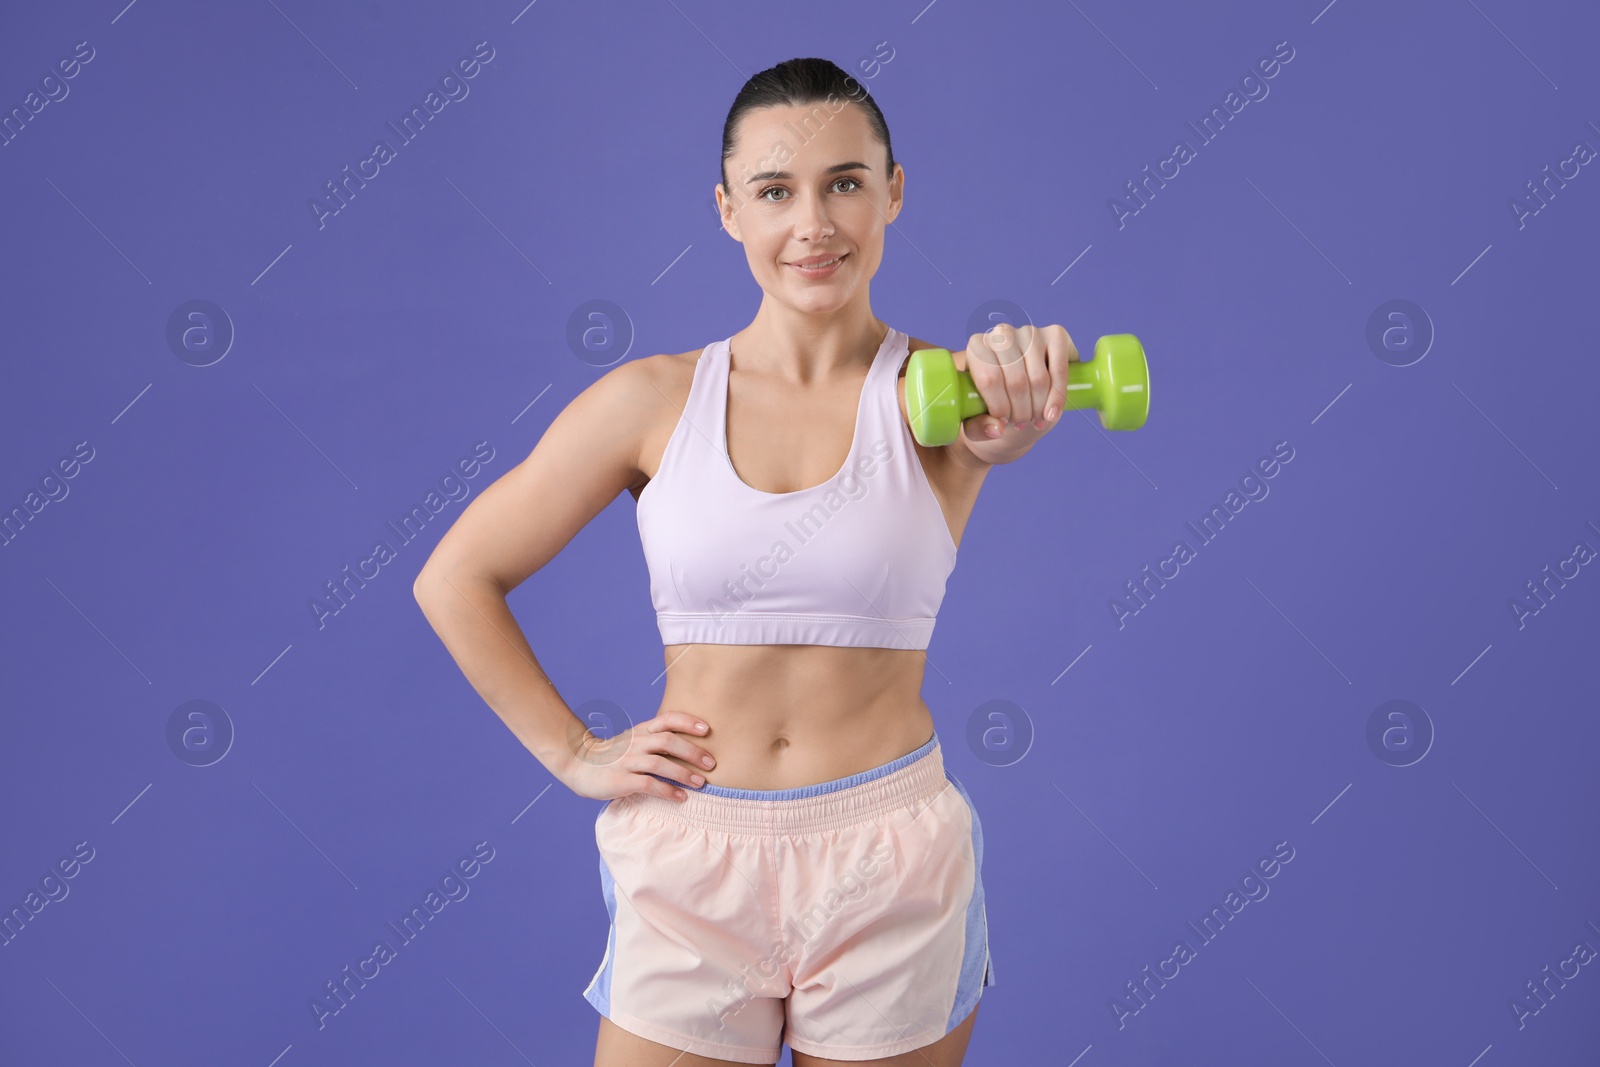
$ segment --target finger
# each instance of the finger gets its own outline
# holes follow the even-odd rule
[[[991,331],[991,345],[995,348],[1002,374],[1002,383],[1007,395],[1006,412],[1002,417],[1009,424],[1018,423],[1026,425],[1033,419],[1033,412],[1028,369],[1029,352],[1035,345],[1038,331],[1029,326],[1015,327],[1008,324],[1001,324]]]
[[[1065,344],[1066,359],[1052,359],[1050,369],[1052,398],[1046,410],[1047,425],[1057,421],[1064,410],[1069,380],[1069,362],[1081,362],[1081,356],[1068,331],[1062,326],[1058,325],[1052,328],[1059,331],[1059,339]]]
[[[698,772],[683,766],[664,756],[659,755],[649,758],[649,770],[653,773],[667,777],[696,789],[705,783],[705,777]]]
[[[979,332],[970,335],[966,349],[967,365],[966,369],[970,372],[976,369],[981,365],[993,366],[997,364],[997,358],[992,351],[989,342],[990,332]]]
[[[972,334],[968,343],[968,372],[972,378],[974,387],[984,400],[988,415],[980,418],[978,426],[986,435],[991,425],[1003,431],[1010,413],[1010,400],[1004,385],[1004,373],[999,364],[1001,360],[994,347],[998,342],[996,332],[1002,327],[997,327],[990,332]]]
[[[659,715],[651,722],[663,724],[657,730],[672,730],[704,737],[709,731],[709,724],[698,717],[686,712],[678,711],[668,711]]]
[[[710,733],[710,723],[696,715],[691,715],[687,712],[667,712],[671,725],[666,729],[677,729],[680,733],[691,734],[698,734],[703,737]]]
[[[1035,327],[1028,331],[1023,350],[1021,396],[1016,406],[1020,413],[1025,407],[1026,415],[1017,421],[1025,428],[1036,428],[1042,420],[1050,389],[1050,376],[1049,367],[1052,336],[1044,329]]]
[[[1078,360],[1079,355],[1069,333],[1061,325],[1051,325],[1042,332],[1046,338],[1047,358],[1041,374],[1033,380],[1036,399],[1037,429],[1047,429],[1055,423],[1064,407],[1068,377],[1067,365],[1072,361]]]
[[[684,712],[668,712],[651,721],[651,729],[646,732],[655,743],[655,751],[669,752],[680,757],[688,763],[709,769],[715,766],[715,759],[710,752],[684,735],[692,730],[696,736],[702,736],[709,731],[709,725],[697,717]]]
[[[666,783],[647,774],[640,774],[641,779],[647,784],[645,788],[637,791],[675,802],[681,802],[687,799],[686,794],[680,795],[683,791],[673,784]]]
[[[676,756],[684,760],[688,765],[709,769],[715,766],[715,758],[709,751],[677,732],[667,732],[659,735],[660,745],[658,751]]]

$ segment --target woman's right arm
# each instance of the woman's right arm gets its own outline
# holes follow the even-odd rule
[[[649,770],[685,782],[689,771],[656,752],[670,752],[698,765],[706,751],[672,730],[696,733],[697,718],[682,712],[665,712],[608,742],[598,742],[567,706],[541,667],[506,603],[506,595],[544,565],[620,493],[646,480],[640,462],[646,436],[668,410],[677,413],[663,391],[663,356],[623,362],[579,394],[550,424],[529,456],[478,494],[444,535],[417,576],[412,590],[420,608],[474,689],[534,756],[557,778],[586,797],[645,791],[672,798],[674,787],[640,772]],[[608,746],[596,759],[594,748]]]

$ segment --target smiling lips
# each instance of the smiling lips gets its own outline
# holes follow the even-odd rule
[[[804,276],[811,277],[823,277],[829,275],[841,265],[844,259],[848,257],[848,253],[832,257],[815,256],[787,264]]]

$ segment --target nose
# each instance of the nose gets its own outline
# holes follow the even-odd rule
[[[826,208],[826,198],[818,196],[802,196],[795,210],[794,225],[796,236],[813,240],[825,238],[834,233]]]

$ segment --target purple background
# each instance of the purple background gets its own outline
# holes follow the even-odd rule
[[[1152,362],[1154,408],[1144,430],[1113,435],[1082,412],[985,482],[929,653],[925,699],[983,819],[995,986],[984,994],[968,1064],[1577,1065],[1600,1056],[1600,965],[1589,964],[1519,1025],[1512,999],[1600,934],[1596,769],[1600,573],[1564,559],[1600,549],[1593,325],[1600,176],[1589,163],[1540,205],[1526,186],[1600,138],[1595,11],[1580,3],[1218,4],[724,3],[206,3],[20,4],[0,18],[0,111],[8,115],[81,40],[94,57],[0,148],[5,374],[0,514],[58,497],[4,534],[0,591],[7,608],[0,911],[10,912],[80,840],[94,856],[0,953],[0,1062],[589,1064],[598,1018],[580,997],[606,945],[590,801],[554,783],[469,687],[412,600],[411,579],[467,500],[451,500],[409,544],[387,526],[435,492],[474,495],[526,456],[557,411],[619,359],[700,347],[747,324],[761,295],[710,208],[725,111],[746,76],[789,57],[821,54],[859,73],[885,110],[908,190],[873,291],[875,313],[908,333],[957,348],[992,300],[1069,329],[1086,354],[1100,333],[1136,332]],[[659,704],[661,659],[631,498],[625,493],[510,601],[540,659],[572,708],[643,719]],[[494,856],[419,937],[320,1030],[308,1004],[481,840]],[[409,145],[388,130],[482,40],[494,56]],[[1189,929],[1281,841],[1294,856],[1209,945]],[[1208,144],[1192,130],[1282,40],[1294,54]],[[395,159],[320,227],[309,203],[384,137]],[[1182,139],[1196,156],[1119,226],[1109,202]],[[1183,937],[1197,956],[1120,1026],[1112,1002]],[[1196,555],[1120,625],[1110,605],[1183,538]],[[310,605],[384,538],[396,556],[319,623]],[[167,325],[193,299],[220,306],[236,336],[217,360],[221,323],[174,348]],[[1190,529],[1233,491],[1254,498],[1207,544]],[[184,743],[169,740],[169,721],[192,699],[220,709]],[[616,304],[598,348],[568,341],[595,300]],[[1374,345],[1369,324],[1395,299],[1421,308]],[[479,441],[492,456],[469,479],[448,477]],[[1293,457],[1266,480],[1247,477],[1283,441]],[[83,440],[94,453],[65,480],[50,476]],[[1005,745],[968,744],[973,716]]]

